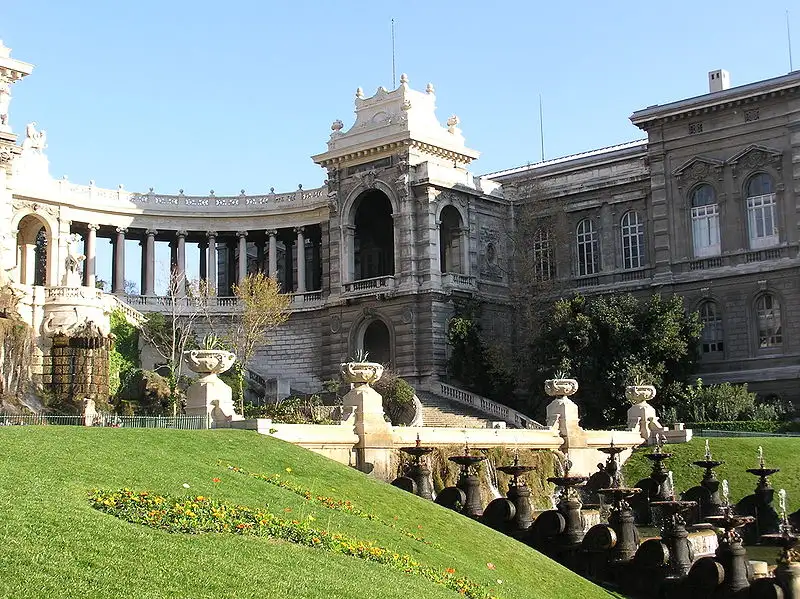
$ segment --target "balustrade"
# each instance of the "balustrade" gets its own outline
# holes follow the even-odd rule
[[[444,383],[439,383],[439,394],[444,397],[451,400],[471,407],[485,413],[496,417],[501,420],[518,428],[523,428],[543,430],[545,427],[539,423],[519,412],[507,406],[500,404],[489,399]]]
[[[391,275],[387,276],[377,277],[350,282],[346,282],[343,284],[345,293],[370,292],[374,290],[380,290],[384,291],[393,289],[395,285],[395,280],[394,276]]]

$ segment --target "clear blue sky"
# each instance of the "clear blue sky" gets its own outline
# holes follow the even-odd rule
[[[456,112],[469,145],[483,153],[473,171],[489,172],[540,160],[538,96],[543,95],[546,157],[556,157],[643,137],[627,120],[634,110],[706,92],[708,70],[728,68],[734,86],[787,73],[789,68],[785,10],[789,0],[689,2],[444,2],[408,0],[404,2],[151,1],[7,0],[0,9],[0,36],[18,59],[36,64],[34,74],[15,85],[10,119],[17,134],[34,119],[47,132],[52,175],[83,183],[93,178],[98,185],[175,193],[182,187],[187,194],[258,192],[321,185],[325,174],[308,157],[323,150],[334,118],[352,124],[354,90],[360,85],[368,96],[380,85],[391,87],[390,19],[395,18],[397,75],[408,73],[412,87],[423,89],[430,80],[436,87],[440,122]],[[789,14],[795,39],[795,69],[800,67],[800,9]]]

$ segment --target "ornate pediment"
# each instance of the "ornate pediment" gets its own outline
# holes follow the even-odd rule
[[[723,176],[722,169],[724,164],[722,161],[702,156],[696,156],[685,162],[674,171],[673,173],[681,186],[704,180],[709,180],[715,177],[721,181]]]
[[[783,153],[776,149],[751,143],[751,145],[734,155],[726,161],[731,167],[734,177],[741,173],[746,173],[752,170],[769,166],[780,172],[782,166]]]

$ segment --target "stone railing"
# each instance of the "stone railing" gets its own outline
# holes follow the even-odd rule
[[[476,277],[458,273],[448,273],[450,272],[442,274],[442,283],[443,287],[472,290],[476,289]]]
[[[292,305],[299,308],[304,308],[321,305],[324,301],[321,289],[316,291],[312,291],[292,294]]]
[[[322,187],[305,190],[301,188],[295,191],[286,193],[276,193],[271,190],[268,194],[248,195],[243,192],[235,196],[216,196],[212,190],[208,196],[192,196],[181,193],[175,195],[159,194],[151,190],[145,193],[129,192],[120,187],[116,190],[100,188],[92,184],[88,185],[75,184],[66,180],[58,180],[55,187],[60,201],[69,203],[73,201],[95,205],[113,203],[131,203],[144,208],[160,211],[192,212],[201,209],[204,214],[210,212],[250,211],[277,210],[290,206],[309,207],[327,204],[327,187]]]
[[[234,296],[221,296],[199,297],[180,296],[173,298],[166,296],[155,296],[129,295],[124,298],[127,303],[140,309],[145,312],[172,310],[172,301],[176,302],[175,307],[183,311],[188,308],[195,308],[199,310],[206,310],[211,314],[229,313],[238,309],[239,299]],[[289,309],[307,309],[324,305],[324,299],[321,290],[290,294],[290,302]]]
[[[543,430],[547,427],[513,409],[478,395],[441,382],[433,388],[432,392],[453,401],[466,405],[513,426],[517,428],[523,428]]]
[[[139,326],[143,323],[145,318],[143,313],[134,308],[114,294],[104,293],[103,295],[103,299],[109,311],[120,310],[124,315],[127,321],[132,325]]]
[[[371,293],[375,291],[388,291],[393,289],[395,285],[395,279],[393,275],[363,279],[351,282],[345,282],[343,285],[345,293],[354,293],[356,294]]]
[[[102,300],[104,294],[102,290],[84,286],[80,287],[46,287],[46,301],[56,301],[60,299],[85,299]]]
[[[755,263],[777,260],[793,259],[797,257],[799,248],[798,244],[785,244],[776,247],[753,250],[739,250],[712,257],[694,258],[676,263],[674,268],[676,272],[689,272],[729,267],[735,267]]]

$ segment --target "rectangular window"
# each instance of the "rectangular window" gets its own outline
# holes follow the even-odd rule
[[[711,204],[703,206],[693,207],[691,211],[693,244],[695,257],[703,257],[716,256],[721,253],[719,226],[718,204]]]
[[[553,256],[551,238],[549,230],[538,232],[534,239],[532,249],[534,280],[538,282],[547,281],[552,279],[554,272]]]
[[[748,226],[751,250],[774,246],[780,243],[775,211],[775,194],[766,194],[761,196],[747,197]]]

